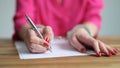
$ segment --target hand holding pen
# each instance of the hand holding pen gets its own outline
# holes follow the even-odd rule
[[[52,36],[53,38],[53,32],[51,28],[52,27],[46,26],[43,28],[37,28],[35,24],[33,22],[28,15],[26,15],[27,21],[32,28],[33,29],[28,29],[27,33],[25,33],[26,37],[25,42],[26,43],[28,48],[30,51],[30,52],[35,53],[39,53],[44,52],[48,50],[51,51],[51,46],[49,45],[51,38]]]

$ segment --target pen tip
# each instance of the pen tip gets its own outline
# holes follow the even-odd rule
[[[52,52],[51,47],[50,47],[47,49],[51,52]]]

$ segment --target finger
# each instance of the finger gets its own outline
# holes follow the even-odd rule
[[[44,36],[46,41],[48,42],[53,39],[53,32],[51,27],[50,26],[46,26],[43,30],[44,30]]]
[[[116,49],[117,48],[113,48],[107,45],[106,48],[108,49],[110,56],[115,55],[118,53]]]
[[[47,48],[44,47],[40,45],[33,43],[31,43],[28,48],[30,51],[30,52],[35,53],[42,53],[47,51]]]
[[[38,28],[38,29],[43,36],[43,32],[44,30],[43,29],[45,28]]]
[[[79,42],[75,36],[71,37],[70,41],[69,41],[71,45],[77,49],[78,51],[82,52],[86,52],[86,48]]]
[[[104,52],[107,56],[111,56],[111,55],[107,49],[105,44],[99,40],[98,39],[99,46],[102,52]]]
[[[96,40],[94,41],[93,42],[93,47],[99,57],[101,56],[101,53],[98,42]]]
[[[47,46],[48,43],[43,39],[41,39],[37,36],[35,31],[31,29],[30,28],[28,35],[29,33],[29,42],[32,43],[38,44],[42,45]]]
[[[101,53],[98,43],[98,41],[95,41],[97,40],[90,36],[85,36],[81,35],[80,37],[79,35],[79,40],[84,43],[91,47],[93,47],[93,48],[99,57],[100,55],[101,57]]]

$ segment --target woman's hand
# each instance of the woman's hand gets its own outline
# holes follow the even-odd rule
[[[79,51],[82,52],[86,52],[86,47],[90,47],[90,48],[94,49],[94,50],[97,54],[99,56],[103,55],[101,54],[103,53],[108,56],[116,55],[118,52],[119,51],[115,48],[113,48],[109,46],[106,44],[105,44],[101,41],[96,39],[89,35],[89,33],[83,28],[79,28],[77,29],[73,32],[72,33],[70,38],[69,39],[70,44],[74,47]]]
[[[46,52],[48,50],[48,45],[49,43],[52,39],[53,38],[53,31],[52,31],[52,28],[50,26],[46,26],[42,28],[38,28],[38,30],[41,32],[44,38],[44,39],[42,39],[37,36],[37,33],[34,30],[29,28],[29,29],[27,29],[26,31],[24,29],[23,32],[21,31],[23,33],[24,31],[23,40],[24,40],[24,42],[26,43],[27,47],[28,47],[29,51],[33,53],[43,53],[43,52]],[[20,34],[21,34],[21,33]],[[44,40],[45,39],[45,40]]]

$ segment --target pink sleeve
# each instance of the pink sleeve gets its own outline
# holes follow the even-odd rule
[[[15,35],[16,37],[17,32],[26,24],[27,24],[25,16],[25,14],[28,14],[33,20],[34,18],[34,2],[33,1],[35,0],[16,0],[16,10],[14,18],[14,23]],[[13,37],[14,37],[14,36],[13,35]]]
[[[17,5],[16,3],[17,8],[16,6],[16,12],[14,18],[14,22],[15,30],[18,31],[22,28],[21,27],[25,25],[26,24],[27,24],[25,16],[25,14],[27,14],[31,17],[32,17],[33,20],[34,18],[34,12],[33,14],[34,10],[34,4],[33,6],[34,2],[33,1],[35,0],[17,0]]]
[[[84,22],[90,22],[94,24],[98,29],[98,32],[101,26],[101,11],[103,8],[104,4],[103,0],[88,0],[88,3],[86,12],[84,20]]]

